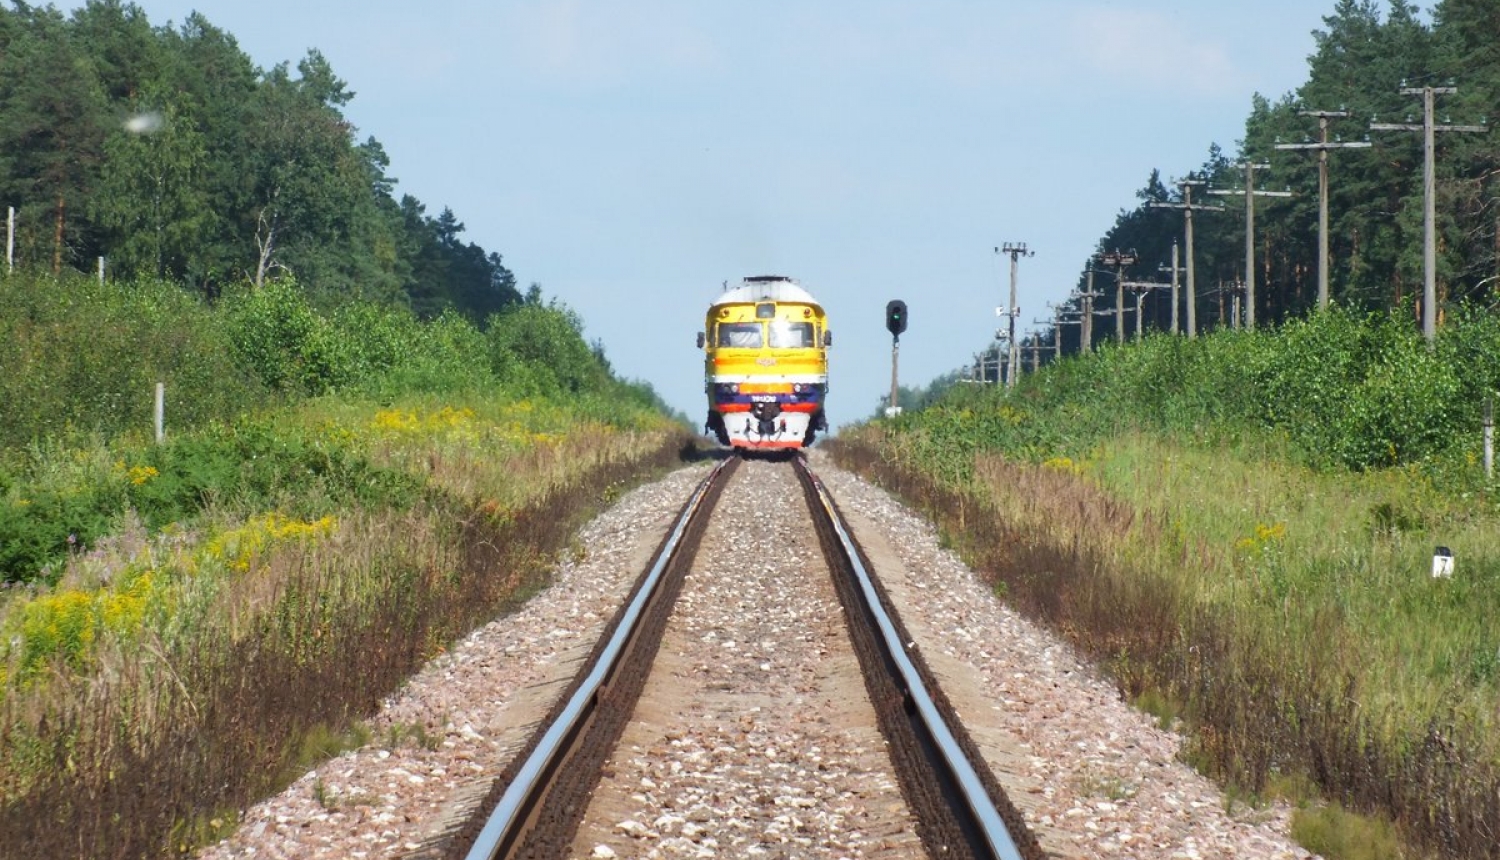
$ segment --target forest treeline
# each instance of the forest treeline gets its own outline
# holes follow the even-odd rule
[[[375,137],[363,137],[341,112],[355,95],[316,49],[296,64],[261,69],[240,49],[234,37],[195,12],[178,26],[153,26],[141,7],[118,0],[93,0],[70,14],[14,0],[10,9],[0,7],[0,213],[14,206],[16,265],[57,274],[68,268],[92,272],[102,256],[111,274],[126,279],[148,277],[177,281],[212,299],[228,285],[292,272],[318,305],[331,306],[350,299],[405,305],[425,319],[453,309],[477,322],[522,299],[499,254],[463,240],[464,226],[447,207],[434,215],[413,195],[396,195],[388,157]]]
[[[1264,165],[1255,172],[1255,189],[1293,191],[1289,198],[1260,197],[1255,202],[1256,324],[1277,324],[1306,314],[1318,304],[1318,151],[1277,149],[1277,145],[1320,141],[1318,112],[1348,113],[1329,118],[1329,142],[1370,142],[1370,147],[1328,150],[1330,300],[1357,311],[1400,309],[1418,326],[1423,283],[1423,133],[1371,129],[1371,124],[1423,124],[1423,98],[1401,91],[1430,86],[1456,88],[1456,92],[1436,95],[1436,124],[1483,125],[1493,118],[1500,87],[1500,0],[1440,0],[1425,18],[1417,6],[1400,0],[1338,0],[1317,32],[1304,85],[1277,98],[1256,94],[1236,152],[1212,145],[1205,163],[1165,180],[1153,169],[1133,208],[1123,210],[1097,245],[1100,252],[1134,250],[1138,263],[1124,270],[1127,280],[1167,280],[1173,242],[1185,239],[1183,211],[1151,205],[1184,201],[1180,180],[1201,181],[1192,202],[1222,205],[1224,210],[1194,214],[1194,257],[1199,331],[1232,324],[1236,286],[1245,280],[1245,213],[1243,196],[1208,196],[1208,190],[1243,191],[1246,161]],[[1436,162],[1437,301],[1440,316],[1461,304],[1492,305],[1500,274],[1500,133],[1438,133]],[[1169,331],[1172,310],[1168,290],[1152,290],[1144,300],[1144,330]],[[1109,268],[1095,266],[1096,310],[1114,308],[1117,299]],[[1093,327],[1094,344],[1115,338],[1114,320],[1100,316]],[[1081,326],[1062,326],[1063,349],[1078,351]],[[1125,294],[1127,336],[1135,333],[1135,296]],[[1080,261],[1079,288],[1086,284],[1087,261]],[[1035,337],[1050,346],[1055,336],[1050,329]],[[1187,319],[1184,295],[1178,325]]]

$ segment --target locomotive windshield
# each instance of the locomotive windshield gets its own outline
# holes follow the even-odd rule
[[[770,325],[770,347],[775,348],[811,348],[814,344],[814,328],[812,323],[802,322],[776,321]]]
[[[762,346],[762,326],[758,323],[720,323],[717,329],[717,343],[720,347],[743,348],[758,348]]]

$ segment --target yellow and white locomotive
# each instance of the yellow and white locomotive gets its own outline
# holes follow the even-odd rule
[[[778,276],[755,276],[729,287],[709,306],[704,331],[698,334],[698,346],[705,350],[705,386],[708,402],[707,431],[715,435],[722,444],[745,449],[799,449],[813,442],[818,432],[828,429],[823,406],[827,390],[827,351],[832,342],[824,311],[812,295],[790,278]]]

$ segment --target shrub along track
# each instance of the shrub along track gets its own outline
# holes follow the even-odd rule
[[[653,846],[670,856],[710,851],[880,856],[1044,856],[987,770],[966,763],[976,758],[956,719],[925,669],[919,679],[891,676],[910,658],[883,650],[885,636],[907,642],[898,622],[886,621],[884,637],[866,605],[879,590],[858,585],[855,568],[868,570],[811,473],[797,460],[801,488],[785,464],[735,460],[706,480],[591,657],[527,746],[496,781],[482,810],[447,847],[448,856],[618,856]],[[626,654],[615,669],[594,667],[597,658],[611,659]]]

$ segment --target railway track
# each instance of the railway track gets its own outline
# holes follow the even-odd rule
[[[720,463],[694,492],[621,610],[570,687],[452,845],[449,856],[485,860],[497,857],[629,856],[648,844],[665,856],[832,856],[836,855],[1031,858],[1045,856],[977,754],[930,673],[907,650],[908,639],[833,500],[802,459],[777,463],[730,458]]]

